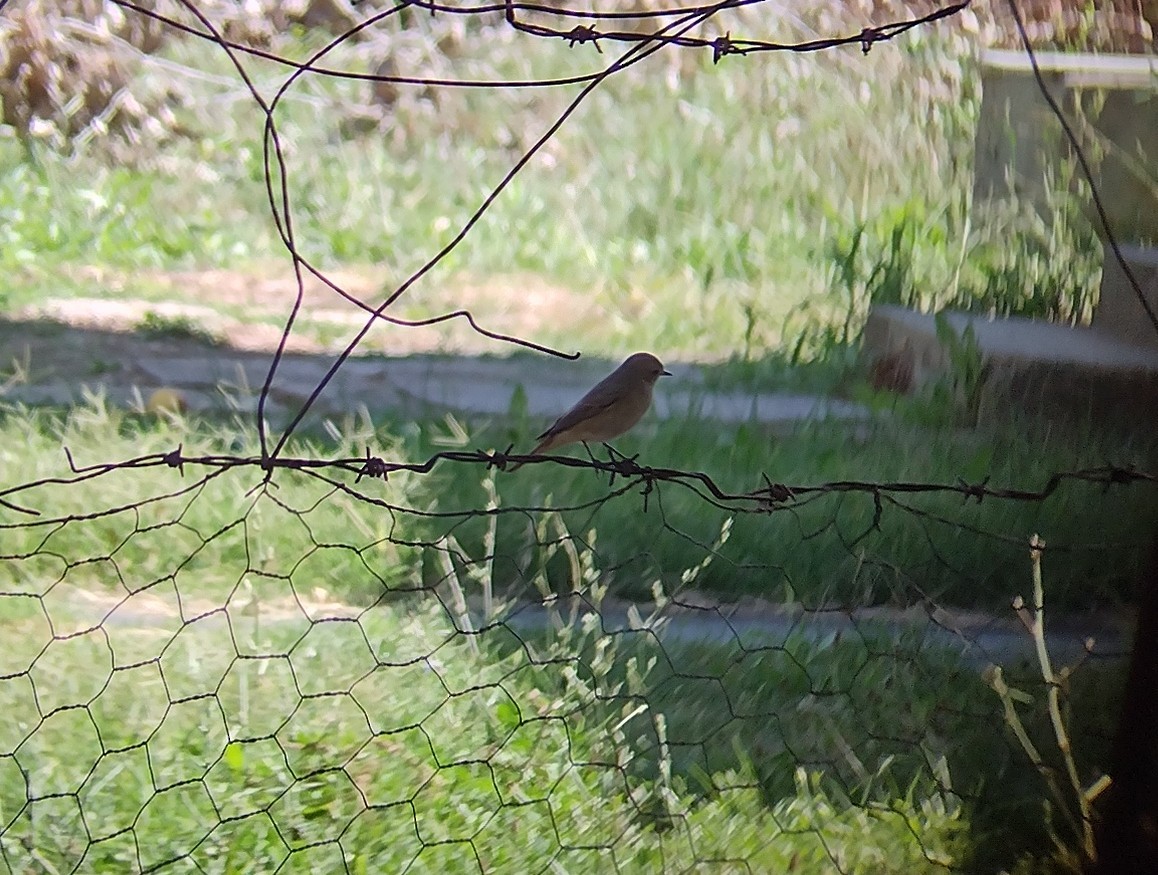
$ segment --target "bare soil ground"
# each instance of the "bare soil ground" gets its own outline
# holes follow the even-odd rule
[[[170,341],[199,331],[234,349],[272,352],[278,345],[287,319],[297,306],[295,324],[286,346],[289,351],[307,353],[339,350],[352,340],[390,293],[387,271],[379,268],[342,269],[325,272],[332,286],[312,275],[304,273],[300,287],[292,271],[281,265],[244,271],[216,270],[141,273],[129,276],[100,269],[79,270],[76,278],[94,289],[94,296],[53,298],[14,313],[18,321],[37,321],[105,332],[126,333],[149,327],[148,335],[164,334]],[[590,296],[524,274],[483,278],[457,276],[451,285],[415,286],[386,315],[414,322],[453,312],[469,312],[478,324],[499,334],[536,339],[558,337],[561,321],[601,322],[608,316]],[[359,344],[359,351],[397,355],[421,353],[490,354],[510,351],[475,331],[463,316],[435,325],[398,325],[379,321]],[[0,362],[19,354],[20,338],[0,328]]]

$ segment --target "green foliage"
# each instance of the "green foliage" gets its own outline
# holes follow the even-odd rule
[[[949,32],[927,34],[859,60],[852,73],[839,53],[764,56],[756,63],[712,65],[688,52],[672,52],[605,82],[512,183],[439,272],[437,283],[399,301],[398,315],[417,316],[460,305],[455,293],[473,278],[524,273],[578,290],[612,318],[534,326],[535,340],[593,352],[640,348],[754,361],[797,336],[784,320],[824,285],[823,267],[811,257],[816,243],[845,229],[856,204],[938,204],[968,186],[968,164],[956,156],[968,147],[977,100],[967,42]],[[259,111],[230,85],[224,101],[221,82],[237,73],[221,52],[201,42],[173,38],[163,50],[166,71],[183,68],[177,135],[163,150],[113,164],[99,143],[79,144],[67,157],[45,150],[34,167],[16,143],[0,144],[0,268],[35,265],[32,295],[58,294],[69,265],[95,264],[123,270],[126,290],[134,289],[134,267],[251,266],[285,254],[269,212]],[[364,83],[306,75],[290,90],[274,114],[284,152],[296,245],[314,264],[377,263],[390,268],[383,285],[390,291],[452,237],[533,139],[566,104],[568,90],[440,89],[433,102],[406,88],[381,127],[366,131],[350,124],[350,108],[367,102]],[[419,50],[437,70],[445,44],[456,47],[455,68],[483,78],[531,79],[589,72],[597,54],[561,51],[543,40],[499,40],[491,30],[460,32],[440,19],[400,31],[398,45]],[[267,95],[287,74],[283,67],[250,57],[246,70]],[[326,66],[360,69],[374,62],[353,42],[329,53]],[[785,34],[819,24],[807,13],[760,20]],[[282,36],[277,49],[298,56],[309,47]],[[948,181],[933,158],[953,154]],[[718,27],[750,27],[723,15]]]
[[[335,493],[335,486],[302,473],[287,471],[275,491],[262,489],[262,471],[241,468],[230,478],[215,476],[200,483],[169,467],[154,468],[147,477],[131,466],[98,479],[84,479],[64,490],[52,481],[9,497],[20,505],[42,511],[42,524],[9,529],[4,536],[6,555],[42,554],[34,561],[45,571],[45,580],[25,579],[19,563],[0,566],[0,580],[7,591],[42,597],[54,586],[101,591],[132,585],[134,589],[150,588],[169,598],[195,580],[198,591],[224,597],[241,586],[254,586],[258,596],[308,585],[356,602],[375,601],[383,590],[402,585],[414,574],[412,549],[389,542],[392,522],[371,508]],[[64,417],[46,412],[5,411],[2,428],[10,457],[20,447],[22,483],[58,476],[65,462],[61,447],[67,447],[78,465],[109,463],[173,450],[180,443],[188,454],[257,454],[256,435],[238,421],[220,427],[122,412],[94,396],[88,406],[74,408]],[[365,434],[351,427],[349,436],[327,446],[327,451],[355,457],[364,451]],[[407,477],[391,477],[391,490],[398,499],[407,493]],[[288,563],[282,548],[288,541],[303,544],[301,554]],[[374,573],[367,578],[363,552],[380,557]],[[316,445],[297,443],[296,452],[316,452]],[[94,520],[86,519],[95,507],[109,509]],[[316,508],[321,500],[331,505],[323,512]],[[348,546],[354,533],[360,551]]]
[[[957,411],[956,424],[972,427],[977,425],[982,395],[990,367],[985,363],[971,321],[959,334],[942,311],[935,316],[936,336],[948,358],[948,379],[935,384],[933,394],[943,396],[933,401],[943,403],[946,408]]]
[[[1102,248],[1091,223],[1082,212],[1081,188],[1072,180],[1073,169],[1058,174],[1054,184],[1046,188],[1050,196],[1040,212],[1016,200],[996,201],[979,211],[981,227],[961,269],[957,295],[947,306],[999,316],[1020,316],[1070,324],[1087,324],[1092,317],[1101,273]],[[1065,193],[1073,188],[1079,189],[1075,195]]]
[[[768,781],[743,759],[720,771],[675,761],[670,742],[707,717],[707,702],[691,697],[690,723],[660,666],[656,617],[636,617],[635,633],[608,637],[593,613],[574,614],[574,605],[600,609],[607,588],[593,530],[576,539],[554,514],[540,517],[541,538],[570,569],[570,583],[541,634],[517,635],[501,602],[490,602],[477,629],[463,604],[493,590],[494,544],[475,558],[449,537],[438,549],[450,562],[433,589],[415,590],[418,557],[391,543],[405,540],[396,511],[389,536],[372,532],[381,509],[288,471],[275,474],[276,487],[254,490],[248,474],[237,469],[199,486],[173,506],[165,499],[135,507],[132,526],[117,530],[119,514],[86,515],[55,503],[66,516],[26,543],[7,539],[1,564],[0,623],[8,643],[0,663],[0,703],[11,717],[0,736],[0,785],[6,859],[64,870],[174,869],[192,862],[205,871],[223,873],[288,865],[347,865],[355,871],[536,871],[562,860],[584,871],[649,870],[723,855],[762,870],[886,872],[938,871],[960,855],[962,807],[935,782],[896,784],[885,756],[855,797],[819,770],[787,769],[779,797],[768,799]],[[33,476],[64,464],[53,448],[64,441],[81,463],[89,451],[149,453],[174,436],[96,407],[66,419],[9,414],[4,446],[19,442]],[[75,509],[92,506],[99,488],[104,507],[139,499],[113,474],[71,488]],[[752,663],[737,708],[776,683],[779,667]],[[867,670],[854,653],[832,670],[831,681],[848,686]],[[180,436],[187,453],[212,452],[219,437],[188,431]],[[378,591],[368,608],[333,601],[339,582],[346,592]],[[711,552],[680,578],[690,588],[709,567]],[[410,487],[394,476],[388,486],[396,508]],[[50,485],[19,497],[41,505]],[[727,544],[729,524],[717,533],[715,550]],[[157,475],[150,496],[171,487]],[[791,695],[769,706],[791,711]],[[553,596],[544,573],[541,594]]]
[[[949,241],[945,228],[925,221],[923,204],[914,200],[884,211],[870,222],[859,220],[829,241],[825,253],[833,271],[832,290],[845,308],[845,320],[840,338],[842,343],[850,343],[858,337],[860,324],[867,314],[867,305],[893,304],[922,309],[928,300],[921,288],[925,279],[923,268],[927,269],[930,250],[935,257],[941,255]]]
[[[1044,217],[1024,205],[999,202],[978,207],[974,219],[968,216],[973,208],[965,198],[951,200],[944,209],[933,213],[915,200],[878,214],[871,220],[859,219],[829,240],[823,254],[830,268],[829,298],[814,305],[814,319],[832,321],[838,326],[825,342],[843,347],[856,342],[871,305],[898,305],[926,312],[957,310],[999,317],[1018,316],[1067,323],[1087,323],[1091,319],[1100,277],[1101,247],[1089,223],[1081,216],[1076,198],[1055,193]]]
[[[935,601],[1001,611],[1008,605],[1008,581],[1021,563],[1021,549],[1010,541],[1010,533],[1042,530],[1075,547],[1068,563],[1054,573],[1054,602],[1062,611],[1129,600],[1146,548],[1145,532],[1158,522],[1153,490],[1142,484],[1118,490],[1066,480],[1045,501],[966,501],[958,494],[901,496],[884,504],[878,526],[873,495],[833,492],[776,513],[739,516],[718,560],[705,573],[699,586],[728,598],[748,595],[816,607],[827,605],[910,604],[932,597]],[[759,471],[775,482],[804,487],[836,481],[964,483],[1023,488],[1043,487],[1056,472],[1115,463],[1151,468],[1158,453],[1153,440],[1087,431],[1065,432],[1032,423],[970,431],[949,425],[961,409],[947,386],[944,406],[909,411],[908,419],[885,414],[863,421],[804,423],[774,427],[754,423],[727,426],[695,417],[641,425],[616,443],[616,448],[654,467],[703,471],[730,493],[760,488]],[[602,564],[616,568],[614,592],[646,597],[655,576],[668,583],[700,558],[701,545],[713,537],[725,512],[708,510],[699,496],[664,482],[655,483],[644,514],[642,497],[632,493],[591,510],[587,505],[607,493],[606,474],[536,463],[495,481],[503,506],[553,505],[578,509],[566,512],[569,526],[582,519],[599,530]],[[512,586],[527,578],[524,551],[532,536],[526,521],[513,512],[500,520],[497,538],[501,579]],[[544,423],[535,422],[521,436],[503,427],[472,427],[464,445],[527,448]],[[487,498],[453,475],[434,472],[432,488],[453,496],[448,511],[477,507]],[[472,551],[482,538],[478,523],[466,519],[456,526],[456,536]],[[424,430],[414,451],[421,456],[433,449]],[[912,424],[922,414],[935,425]],[[965,364],[971,358],[962,340]]]
[[[156,339],[189,339],[210,345],[216,344],[217,340],[213,334],[188,316],[167,316],[154,311],[147,311],[134,330],[145,336]]]

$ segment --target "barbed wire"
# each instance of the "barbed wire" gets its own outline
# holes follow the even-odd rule
[[[386,481],[395,473],[428,474],[441,462],[475,464],[504,471],[511,464],[547,464],[607,474],[611,486],[617,477],[643,489],[644,500],[657,483],[673,483],[692,489],[701,498],[722,508],[750,512],[771,512],[813,495],[836,493],[864,493],[876,498],[906,494],[949,494],[981,503],[985,498],[1033,503],[1050,497],[1068,480],[1110,487],[1156,482],[1156,475],[1130,466],[1109,465],[1053,473],[1039,489],[990,487],[988,477],[977,483],[890,482],[843,480],[814,484],[787,484],[774,482],[765,474],[759,474],[765,485],[749,492],[727,493],[705,472],[640,465],[633,456],[604,461],[563,456],[538,456],[482,450],[469,451],[453,450],[436,452],[422,462],[388,461],[366,449],[365,456],[331,460],[303,457],[273,458],[224,455],[186,455],[180,445],[173,450],[109,463],[78,466],[67,447],[63,449],[74,478],[48,477],[0,490],[0,501],[8,508],[39,517],[38,510],[20,507],[12,496],[48,485],[65,485],[83,482],[119,469],[174,468],[184,476],[186,467],[222,471],[237,468],[261,468],[268,483],[275,471],[320,472],[331,471],[355,475],[355,484],[364,477]]]

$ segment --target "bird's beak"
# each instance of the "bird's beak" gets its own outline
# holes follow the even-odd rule
[[[665,371],[667,370],[662,370],[660,376],[672,376],[671,372]]]

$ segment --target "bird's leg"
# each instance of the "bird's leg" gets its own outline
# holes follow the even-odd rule
[[[638,454],[627,456],[619,451],[612,445],[605,442],[603,445],[608,452],[609,460],[620,465],[627,463],[635,462],[638,458]]]
[[[583,440],[582,444],[591,462],[595,465],[603,465],[602,461],[596,458],[587,442]],[[614,485],[615,470],[612,470],[609,478],[609,488]],[[603,446],[609,450],[609,457],[610,457],[612,449],[608,444],[604,443]],[[611,458],[612,463],[614,463],[614,458]]]
[[[582,445],[588,456],[590,461],[595,465],[603,465],[602,461],[596,458],[589,445],[586,441],[581,441]],[[614,449],[610,445],[604,442],[603,445],[609,452],[609,457],[613,464],[615,460],[611,455]],[[614,485],[615,470],[610,471],[609,488]]]

